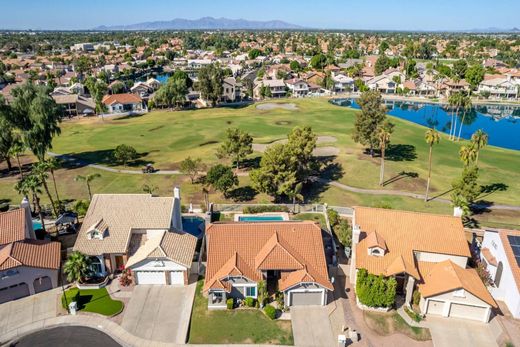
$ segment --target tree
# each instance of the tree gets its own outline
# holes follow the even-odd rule
[[[466,73],[468,66],[467,62],[463,59],[458,59],[453,65],[453,72],[458,78],[463,79],[465,78]]]
[[[380,75],[390,67],[390,59],[385,55],[380,55],[376,61],[374,68],[375,73],[376,75]]]
[[[181,76],[171,76],[164,85],[160,87],[155,96],[154,99],[157,103],[167,105],[171,109],[173,104],[177,107],[185,103],[188,92],[188,87],[185,79]]]
[[[371,307],[391,307],[395,301],[397,283],[394,277],[385,278],[381,275],[377,276],[369,273],[366,269],[359,269],[356,278],[356,294],[360,302],[365,305]]]
[[[191,184],[193,184],[195,179],[200,171],[201,171],[201,160],[200,158],[196,159],[193,159],[190,157],[185,158],[180,164],[180,171],[184,174],[189,176],[191,181]]]
[[[425,140],[429,147],[428,171],[428,175],[426,191],[425,196],[425,202],[429,201],[428,200],[428,197],[430,185],[431,176],[432,162],[432,155],[433,147],[434,145],[439,143],[440,141],[440,136],[438,132],[434,129],[433,128],[428,130],[427,129],[425,136]]]
[[[379,185],[383,187],[384,179],[384,171],[385,151],[390,141],[391,134],[393,130],[394,125],[392,123],[385,121],[382,125],[378,127],[377,134],[379,142],[379,145],[381,153],[381,159],[380,174]]]
[[[15,145],[17,137],[11,124],[6,117],[2,114],[2,110],[0,110],[0,161],[5,160],[7,164],[8,171],[12,171],[11,157],[13,153],[13,148]]]
[[[255,59],[263,53],[258,49],[256,48],[252,48],[248,53],[248,55],[249,59],[253,60]]]
[[[121,144],[115,148],[113,155],[115,160],[120,163],[122,163],[125,167],[128,162],[137,158],[138,154],[136,150],[131,146],[125,144]]]
[[[220,164],[217,164],[210,169],[207,173],[206,178],[206,182],[211,185],[215,189],[222,192],[226,198],[230,189],[234,186],[238,185],[238,179],[236,175],[232,171],[231,167]]]
[[[471,111],[472,106],[471,99],[469,96],[464,95],[461,100],[463,111],[463,115],[460,124],[459,130],[458,137],[457,141],[460,141],[461,134],[464,123],[467,113]]]
[[[143,192],[147,193],[148,194],[153,195],[156,190],[157,192],[158,188],[158,187],[152,184],[143,184],[142,187]]]
[[[85,85],[88,89],[90,94],[95,102],[96,106],[96,112],[101,115],[105,110],[105,106],[102,102],[104,96],[108,90],[108,86],[105,81],[89,76],[85,81]]]
[[[467,146],[461,146],[459,153],[460,158],[463,163],[465,167],[471,166],[476,160],[477,154],[477,152],[473,144],[471,144]]]
[[[120,82],[115,82],[117,83],[113,83],[110,88],[112,94],[117,94],[124,93],[126,89],[126,85],[124,83]]]
[[[485,70],[483,66],[478,64],[477,65],[473,65],[466,70],[465,77],[466,81],[470,84],[473,89],[476,89],[480,83],[484,80]]]
[[[11,146],[10,150],[9,151],[9,156],[13,156],[16,158],[17,164],[19,171],[20,177],[24,178],[23,177],[23,173],[22,166],[20,160],[20,156],[24,153],[26,148],[25,148],[24,144],[19,136],[17,135],[14,142]]]
[[[80,175],[76,176],[74,180],[77,181],[81,181],[86,183],[88,193],[89,197],[89,200],[92,200],[91,185],[92,181],[102,176],[98,173],[93,173],[95,174],[89,174],[84,176]]]
[[[287,196],[292,200],[293,208],[293,213],[296,213],[296,202],[299,201],[303,201],[304,197],[301,193],[303,185],[302,182],[300,182],[296,184],[291,188],[286,191]]]
[[[464,167],[461,177],[457,180],[452,183],[452,201],[462,198],[467,201],[468,205],[472,204],[481,193],[481,189],[477,182],[479,173],[478,168],[474,165]]]
[[[407,61],[405,65],[406,76],[409,78],[414,78],[418,77],[418,72],[416,66],[416,61],[412,59],[411,59]]]
[[[221,96],[223,92],[223,71],[218,65],[210,64],[205,66],[200,69],[198,75],[199,83],[199,87],[201,94],[202,98],[210,101],[212,106],[214,107]]]
[[[327,57],[322,53],[318,53],[311,58],[310,62],[310,66],[315,69],[320,70],[322,70],[327,64]]]
[[[90,275],[92,271],[90,267],[91,261],[89,257],[82,253],[78,251],[74,251],[68,258],[63,267],[64,272],[67,276],[67,281],[78,283],[86,277]]]
[[[323,88],[330,91],[331,90],[334,88],[335,83],[333,79],[330,71],[328,71],[325,75],[320,84]]]
[[[226,132],[226,139],[217,152],[217,157],[222,158],[231,156],[235,158],[236,165],[236,169],[239,170],[240,161],[253,152],[252,147],[253,138],[250,134],[237,128],[228,128]]]
[[[290,69],[294,72],[299,72],[301,70],[301,66],[299,62],[295,60],[294,60],[290,62]]]
[[[31,173],[23,177],[17,182],[15,186],[15,190],[21,195],[28,198],[30,192],[32,195],[33,204],[34,208],[34,212],[39,215],[43,230],[45,230],[45,226],[42,208],[41,209],[40,201],[41,187],[42,183],[38,177]]]
[[[378,147],[379,141],[377,134],[377,129],[386,120],[386,109],[382,104],[382,99],[381,94],[377,91],[367,91],[363,93],[357,101],[361,108],[361,112],[356,112],[356,117],[353,134],[354,141],[369,147],[372,158],[374,154],[374,148]]]
[[[57,186],[55,175],[55,170],[60,169],[61,165],[60,161],[56,158],[55,157],[51,157],[46,161],[48,169],[51,174],[51,175],[56,196],[58,205],[61,209],[61,202],[58,191]]]
[[[476,151],[476,153],[475,164],[478,165],[479,153],[481,149],[485,147],[488,143],[488,134],[486,133],[481,129],[479,129],[472,135],[471,140],[473,144],[473,146]]]
[[[293,164],[297,182],[306,182],[314,164],[313,152],[316,147],[317,139],[316,135],[308,125],[304,127],[294,127],[288,136],[288,141],[285,147],[288,155],[288,162]]]
[[[51,194],[47,183],[48,175],[47,173],[50,169],[50,165],[45,159],[44,161],[40,161],[36,163],[33,167],[31,171],[32,174],[37,177],[42,184],[51,204],[52,209],[55,217],[58,217],[58,212],[57,207]]]

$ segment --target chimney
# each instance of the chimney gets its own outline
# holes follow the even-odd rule
[[[181,201],[180,188],[178,187],[174,187],[173,194],[174,192],[173,203],[173,208],[171,220],[171,227],[176,230],[178,231],[182,231],[183,230],[182,226],[182,222]]]
[[[20,208],[24,209],[25,211],[26,226],[25,230],[26,238],[31,239],[36,239],[36,238],[33,227],[32,220],[32,216],[31,209],[29,201],[27,197],[24,197],[22,201],[21,200]]]
[[[455,206],[453,209],[453,216],[456,217],[462,217],[463,213],[463,209],[461,207]]]

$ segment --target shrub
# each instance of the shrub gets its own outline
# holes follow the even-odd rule
[[[284,297],[283,293],[278,291],[275,296],[276,301],[279,309],[283,309],[285,305],[284,304]]]
[[[274,320],[276,317],[276,310],[273,306],[269,305],[268,305],[264,307],[264,312],[270,319]]]
[[[422,316],[419,314],[409,309],[408,307],[404,307],[404,311],[407,313],[410,318],[416,322],[418,322],[422,321]]]
[[[332,227],[340,243],[345,247],[351,247],[352,243],[352,230],[350,225],[348,221],[343,219],[341,219],[336,226]]]
[[[113,156],[117,163],[122,163],[125,167],[128,162],[137,158],[138,154],[136,150],[131,146],[124,144],[120,144],[122,145],[117,146],[114,151]]]
[[[122,270],[122,273],[119,279],[120,285],[124,287],[128,286],[132,284],[132,274],[130,269],[126,269]]]
[[[254,307],[255,305],[255,299],[251,297],[246,297],[244,301],[245,301],[245,305],[248,307]]]
[[[328,209],[327,212],[328,217],[331,227],[333,227],[339,223],[340,219],[339,213],[337,211],[330,209]]]
[[[259,205],[253,206],[255,205],[251,206],[247,206],[243,209],[243,213],[250,214],[262,213],[267,212],[289,212],[289,210],[287,206],[283,205]]]
[[[370,275],[366,269],[360,269],[357,274],[356,289],[356,294],[360,302],[365,305],[371,307],[390,307],[394,304],[395,300],[397,282],[394,277],[384,278],[382,275],[378,276],[371,274]]]
[[[227,309],[231,309],[230,310],[234,308],[234,302],[233,298],[229,298],[229,300],[228,298],[226,302],[227,306]]]
[[[418,304],[419,306],[421,296],[419,291],[417,290],[416,289],[413,293],[412,300],[413,305],[417,306]]]

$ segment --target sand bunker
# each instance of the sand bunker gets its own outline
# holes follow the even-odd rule
[[[272,110],[277,109],[294,110],[298,110],[298,108],[295,104],[291,103],[264,103],[256,106],[257,110]]]
[[[325,147],[318,147],[312,152],[316,156],[333,156],[339,154],[339,149],[335,147],[331,146]],[[277,144],[282,144],[287,143],[287,139],[278,140],[273,142],[269,144],[253,144],[252,147],[254,151],[261,152],[263,153],[270,146]],[[337,138],[330,136],[318,136],[317,141],[318,144],[337,142]]]

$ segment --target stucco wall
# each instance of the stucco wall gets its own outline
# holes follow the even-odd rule
[[[19,267],[15,269],[19,271],[19,274],[14,276],[3,279],[0,279],[0,288],[4,288],[13,285],[25,282],[28,286],[31,294],[35,294],[34,290],[33,283],[36,278],[43,277],[47,276],[51,278],[52,286],[55,287],[57,286],[58,270],[46,269],[35,268],[27,267]]]
[[[132,266],[131,267],[132,271],[184,271],[189,270],[184,266],[176,263],[170,260],[166,259],[159,259],[159,260],[163,266],[156,266],[160,264],[158,264],[155,259],[146,259]]]
[[[417,261],[432,262],[438,263],[446,260],[450,260],[461,267],[466,268],[468,258],[463,256],[459,256],[443,254],[426,252],[418,251],[414,252]]]

